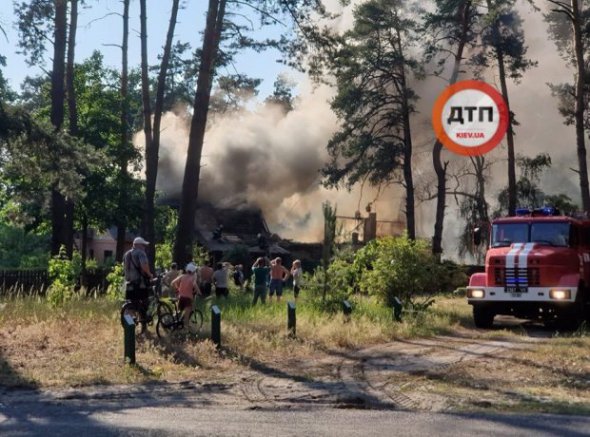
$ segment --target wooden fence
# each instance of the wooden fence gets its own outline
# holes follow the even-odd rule
[[[22,269],[4,270],[0,270],[0,296],[11,294],[44,294],[49,286],[51,281],[49,280],[48,271],[44,269],[34,269],[26,270]],[[82,284],[85,289],[93,292],[104,293],[108,285],[106,279],[107,271],[97,271],[99,272],[88,273],[84,279],[81,278],[75,289],[79,289]]]
[[[49,284],[49,279],[47,270],[43,269],[38,269],[24,270],[20,269],[18,270],[0,270],[0,294],[15,293],[44,293]]]

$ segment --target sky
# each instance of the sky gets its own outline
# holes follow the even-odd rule
[[[122,5],[120,0],[89,0],[92,7],[79,8],[76,55],[77,62],[89,57],[94,50],[100,50],[104,56],[106,65],[120,69],[121,61],[121,49],[112,45],[120,45],[122,38]],[[0,0],[0,22],[7,34],[7,38],[0,34],[0,54],[7,56],[7,66],[3,70],[13,89],[18,91],[20,83],[28,75],[36,75],[42,72],[41,68],[28,66],[23,55],[17,53],[18,33],[15,26],[15,19],[11,0]],[[260,89],[260,95],[264,97],[272,92],[274,81],[279,74],[287,70],[285,66],[275,62],[279,55],[270,51],[262,54],[247,52],[238,56],[234,70],[220,72],[230,74],[238,71],[263,80]],[[205,24],[205,15],[208,2],[204,0],[180,0],[185,7],[179,11],[175,35],[175,39],[184,42],[189,42],[193,48],[201,46],[201,33]],[[158,63],[157,56],[162,52],[170,14],[171,0],[147,0],[148,41],[149,61],[152,66]],[[139,12],[139,1],[131,0],[130,12],[129,65],[133,67],[140,65]]]

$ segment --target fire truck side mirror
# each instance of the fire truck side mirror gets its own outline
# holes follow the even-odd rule
[[[482,231],[480,227],[477,227],[473,229],[473,243],[475,246],[479,246],[481,243],[482,235]]]

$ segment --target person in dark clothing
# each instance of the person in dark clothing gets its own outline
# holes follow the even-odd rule
[[[260,256],[255,263],[252,268],[253,277],[254,281],[254,292],[253,305],[257,305],[256,304],[259,298],[263,304],[266,302],[267,288],[267,284],[269,277],[271,268],[267,266],[265,259]]]

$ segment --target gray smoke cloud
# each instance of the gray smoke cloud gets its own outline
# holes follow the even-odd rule
[[[373,207],[383,219],[398,220],[399,206],[392,208],[392,204],[399,205],[400,197],[393,188],[381,190],[378,200],[376,188],[358,186],[350,190],[328,190],[322,186],[319,172],[327,159],[326,144],[338,125],[328,103],[334,92],[328,87],[313,88],[302,83],[302,90],[295,102],[293,111],[286,113],[276,105],[260,104],[236,113],[215,116],[207,130],[203,153],[199,196],[201,200],[225,207],[260,207],[272,231],[284,237],[304,241],[320,241],[323,230],[322,202],[329,201],[337,206],[340,214],[352,216],[357,209],[364,209],[367,203],[374,201]],[[162,122],[161,149],[157,188],[168,199],[179,199],[185,165],[189,119],[184,111],[165,113]],[[136,145],[142,144],[143,135],[139,132],[135,138]]]
[[[320,241],[323,231],[322,202],[327,201],[337,205],[339,214],[351,216],[371,201],[379,219],[392,220],[403,219],[404,194],[401,186],[392,186],[379,191],[375,188],[357,186],[351,190],[328,190],[320,185],[319,170],[327,160],[326,145],[339,124],[329,105],[333,90],[325,86],[314,89],[303,78],[293,112],[284,113],[280,108],[262,104],[251,104],[248,109],[212,119],[205,138],[201,176],[200,198],[218,205],[231,206],[257,206],[262,209],[271,229],[284,237],[304,241]],[[543,180],[543,190],[550,194],[565,192],[577,201],[579,197],[576,173],[563,169],[576,168],[574,128],[564,125],[547,83],[557,83],[571,80],[572,74],[547,37],[547,27],[540,13],[534,12],[526,2],[522,1],[517,4],[523,20],[530,58],[538,61],[538,67],[526,72],[520,84],[509,83],[511,106],[520,124],[516,129],[516,153],[531,156],[541,153],[550,153],[554,164]],[[414,149],[413,169],[417,188],[429,187],[433,190],[435,178],[432,168],[432,148],[434,137],[431,125],[431,110],[433,103],[446,84],[440,78],[431,78],[412,84],[420,98],[417,104],[418,112],[412,121]],[[158,189],[168,197],[178,198],[182,184],[188,139],[188,117],[185,110],[164,114],[158,180]],[[506,148],[503,144],[486,157],[496,163],[491,168],[487,192],[491,202],[506,184]],[[455,201],[449,196],[444,235],[445,257],[455,257],[458,237],[463,225],[458,218]],[[435,200],[417,203],[417,234],[428,239],[433,233]],[[353,14],[349,6],[333,26],[340,30],[350,28]],[[445,151],[443,156],[455,169],[467,164],[467,159]],[[492,67],[485,79],[498,88],[496,72]],[[142,134],[135,137],[136,144],[142,144]],[[338,2],[333,0],[332,10],[339,10]],[[464,74],[462,79],[471,78],[469,74]]]

